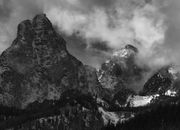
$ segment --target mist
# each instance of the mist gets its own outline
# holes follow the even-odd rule
[[[180,42],[180,19],[179,14],[180,8],[180,4],[179,0],[174,0],[170,1],[164,0],[92,0],[54,0],[50,1],[46,0],[0,0],[0,28],[1,26],[0,35],[0,52],[6,49],[11,43],[16,36],[16,28],[18,23],[25,19],[30,19],[35,15],[41,13],[46,13],[47,17],[52,21],[53,25],[57,27],[59,32],[67,37],[76,37],[76,39],[80,39],[81,42],[69,40],[68,48],[72,53],[86,63],[95,66],[96,68],[100,65],[99,59],[105,59],[104,57],[111,55],[113,51],[116,51],[127,44],[131,44],[138,48],[139,52],[137,62],[140,64],[146,64],[152,68],[158,66],[162,66],[170,64],[180,64],[180,58],[178,52],[180,48],[179,40]],[[106,46],[106,50],[98,49],[99,45],[94,46],[95,42],[100,43],[101,48]],[[79,49],[86,55],[84,59],[81,53],[77,53]],[[89,61],[85,59],[89,56]]]

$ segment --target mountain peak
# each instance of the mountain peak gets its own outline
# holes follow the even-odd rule
[[[138,51],[138,49],[132,45],[129,44],[125,46],[125,49],[129,49],[132,50],[137,53]]]
[[[58,62],[62,58],[66,58],[69,53],[68,52],[66,48],[66,43],[64,39],[55,31],[51,23],[45,14],[40,14],[35,16],[32,20],[25,20],[21,22],[18,26],[17,37],[13,42],[12,46],[11,46],[4,52],[9,56],[6,56],[7,62],[10,62],[7,60],[11,59],[15,60],[16,59],[23,59],[23,63],[18,60],[16,62],[18,61],[18,64],[31,64],[40,65],[44,67],[52,66],[54,64]],[[13,60],[12,64],[16,63]]]
[[[21,22],[18,26],[18,30],[17,34],[18,38],[22,39],[20,40],[26,40],[31,39],[34,37],[32,36],[39,32],[45,30],[53,31],[54,30],[52,25],[48,18],[47,18],[45,14],[39,14],[37,15],[32,19],[34,20],[25,20]]]
[[[45,100],[58,100],[63,92],[74,89],[78,90],[84,93],[92,93],[92,95],[97,95],[98,91],[95,91],[95,89],[99,89],[99,85],[98,80],[91,80],[93,79],[97,79],[96,74],[93,69],[91,69],[83,65],[82,62],[77,59],[70,54],[66,48],[66,43],[64,39],[55,31],[51,23],[48,18],[43,14],[34,16],[33,20],[25,20],[21,22],[18,26],[17,37],[13,42],[13,44],[0,55],[0,89],[3,91],[0,91],[0,104],[10,106],[14,106],[22,108],[25,108],[27,105],[36,101],[41,102]],[[5,98],[7,93],[9,98]]]
[[[121,48],[121,49],[114,52],[113,57],[127,58],[128,58],[133,55],[133,56],[138,53],[138,49],[135,47],[131,45],[126,45],[125,47]]]
[[[48,18],[47,18],[45,14],[40,14],[36,15],[33,19],[32,23],[34,28],[37,29],[51,28],[52,28],[52,25]]]

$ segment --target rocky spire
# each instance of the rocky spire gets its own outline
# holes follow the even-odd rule
[[[26,107],[26,105],[35,101],[42,101],[46,99],[58,100],[61,94],[67,90],[76,89],[82,92],[87,93],[92,93],[96,94],[99,93],[95,90],[99,84],[97,80],[92,81],[89,76],[94,75],[95,72],[89,72],[92,70],[85,66],[81,62],[70,54],[69,53],[66,48],[66,43],[64,39],[55,31],[51,23],[45,14],[41,14],[34,17],[33,20],[27,20],[23,21],[18,25],[17,38],[13,42],[13,43],[8,49],[4,51],[0,57],[0,89],[3,91],[0,91],[0,104],[16,106],[21,107]]]

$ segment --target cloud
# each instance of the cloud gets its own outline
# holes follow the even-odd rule
[[[164,13],[160,10],[162,2],[138,0],[126,0],[128,1],[118,0],[102,2],[102,0],[94,1],[96,0],[76,0],[70,1],[68,0],[64,1],[60,0],[58,3],[58,0],[55,6],[52,2],[52,5],[46,5],[46,1],[44,10],[55,25],[57,25],[60,31],[60,32],[64,32],[68,35],[76,34],[86,40],[87,47],[91,47],[94,42],[95,41],[99,42],[100,41],[110,48],[116,50],[121,48],[126,44],[131,44],[135,46],[139,49],[139,59],[147,63],[154,65],[158,65],[167,64],[166,57],[162,55],[165,52],[161,49],[159,49],[160,46],[164,46],[165,35],[167,27],[165,21],[166,17]],[[150,59],[147,62],[146,59]]]
[[[168,64],[172,62],[176,62],[176,64],[180,64],[180,60],[178,52],[180,48],[179,39],[180,31],[180,23],[179,10],[180,4],[179,0],[170,0],[172,1],[164,0],[50,0],[4,0],[0,0],[0,17],[1,15],[0,24],[0,50],[1,52],[10,45],[16,34],[16,27],[19,22],[25,19],[31,19],[35,15],[42,12],[47,14],[47,15],[54,25],[58,27],[60,33],[64,34],[70,37],[74,35],[84,40],[81,44],[76,41],[77,46],[80,45],[85,44],[84,53],[86,53],[88,49],[96,48],[99,52],[113,50],[117,50],[127,44],[131,44],[135,46],[139,49],[139,56],[138,63],[146,63],[151,66],[162,65]],[[70,47],[69,46],[70,50],[75,50]]]

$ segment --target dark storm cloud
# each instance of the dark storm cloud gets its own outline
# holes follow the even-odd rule
[[[90,48],[98,50],[108,52],[113,50],[111,48],[107,46],[107,43],[100,41],[94,41],[96,42],[92,42],[90,46]]]
[[[93,49],[88,47],[87,44],[85,44],[86,41],[80,37],[78,37],[75,35],[73,35],[69,36],[65,34],[61,34],[63,37],[67,42],[67,48],[69,52],[85,64],[90,65],[96,68],[97,68],[101,67],[99,65],[101,64],[107,59],[108,55],[105,51],[104,54],[102,51],[96,48],[97,49],[93,48]]]

